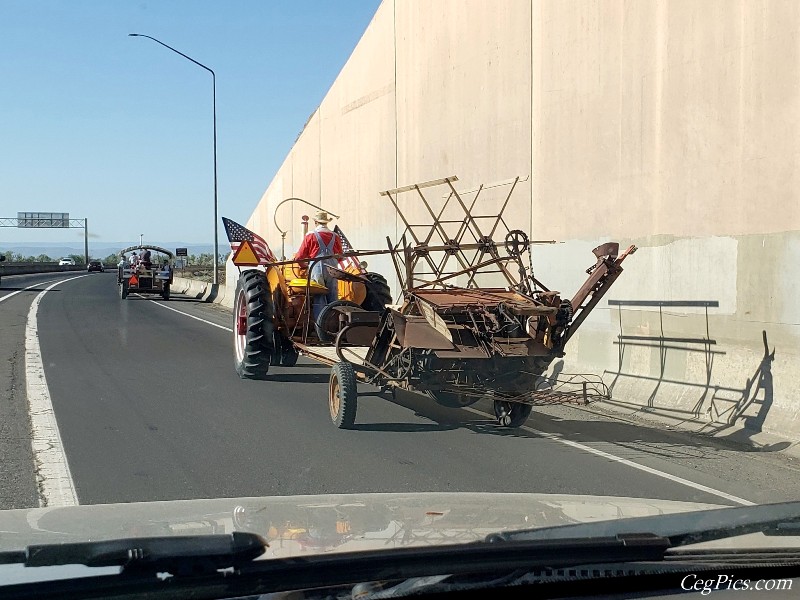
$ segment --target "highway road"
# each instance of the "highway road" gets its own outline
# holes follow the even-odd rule
[[[424,398],[407,393],[394,400],[362,385],[356,429],[340,432],[330,422],[326,403],[329,368],[303,359],[293,368],[272,368],[269,381],[240,381],[233,368],[229,311],[176,295],[170,302],[134,295],[123,301],[118,297],[114,273],[4,276],[0,296],[0,465],[0,509],[75,503],[85,504],[222,497],[327,493],[419,491],[483,491],[560,493],[642,497],[729,504],[786,500],[800,498],[800,469],[797,462],[778,452],[753,452],[723,441],[655,429],[612,418],[595,410],[561,407],[535,410],[525,429],[507,430],[495,426],[488,403],[461,410],[440,408]]]

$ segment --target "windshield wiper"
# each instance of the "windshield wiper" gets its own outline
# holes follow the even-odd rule
[[[234,567],[250,562],[266,551],[267,543],[260,535],[243,532],[234,532],[226,535],[146,537],[103,541],[38,545],[28,546],[25,550],[0,553],[0,564],[22,564],[28,567],[36,567],[66,565],[85,565],[91,567],[119,566],[126,570],[168,571],[173,574],[207,572]]]
[[[530,540],[555,540],[569,538],[591,538],[647,532],[668,539],[673,547],[756,533],[771,535],[800,536],[800,501],[782,503],[714,509],[699,511],[601,521],[515,531],[493,533],[486,537],[486,542],[502,542]]]

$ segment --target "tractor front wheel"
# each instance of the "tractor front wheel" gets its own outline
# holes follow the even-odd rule
[[[322,343],[333,343],[339,331],[339,316],[340,314],[339,307],[349,307],[357,309],[362,309],[358,305],[353,302],[345,300],[339,300],[329,303],[322,309],[316,322],[314,323],[317,336]]]
[[[273,336],[274,342],[274,346],[271,361],[271,366],[285,366],[290,367],[295,366],[299,356],[299,353],[290,339],[286,337],[283,333],[276,329]]]

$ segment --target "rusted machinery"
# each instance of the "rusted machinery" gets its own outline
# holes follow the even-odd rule
[[[571,299],[549,289],[534,276],[531,246],[555,243],[548,240],[532,241],[522,229],[510,227],[504,216],[519,178],[465,192],[455,189],[456,176],[380,192],[394,207],[403,229],[396,244],[388,236],[386,250],[350,251],[336,257],[357,265],[360,257],[387,253],[392,259],[400,290],[398,302],[379,310],[354,301],[331,304],[312,329],[307,318],[294,319],[294,331],[286,331],[286,340],[300,352],[332,366],[329,389],[329,409],[333,423],[343,429],[355,424],[358,380],[387,389],[398,388],[423,393],[445,407],[463,407],[482,400],[491,402],[499,425],[516,428],[526,421],[534,405],[571,401],[585,402],[608,397],[608,389],[599,377],[579,375],[544,376],[552,362],[565,354],[565,345],[622,272],[622,261],[637,249],[633,245],[620,255],[618,243],[610,242],[594,248],[595,262],[586,270],[587,278]],[[365,274],[353,268],[334,270],[342,280],[371,285]],[[264,279],[271,295],[278,289],[268,273],[291,263],[280,261],[267,265]],[[479,203],[490,191],[495,197],[488,203],[490,214],[478,212]],[[300,303],[310,316],[309,289]],[[412,197],[411,208],[403,200]]]

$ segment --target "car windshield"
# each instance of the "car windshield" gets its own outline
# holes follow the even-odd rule
[[[664,2],[509,0],[486,2],[372,0],[218,3],[0,1],[1,154],[0,286],[0,531],[14,531],[0,551],[36,544],[159,535],[257,533],[270,543],[266,558],[480,541],[490,534],[736,507],[755,508],[800,499],[800,323],[796,311],[800,280],[800,4],[774,1]],[[772,549],[792,536],[760,534]]]

